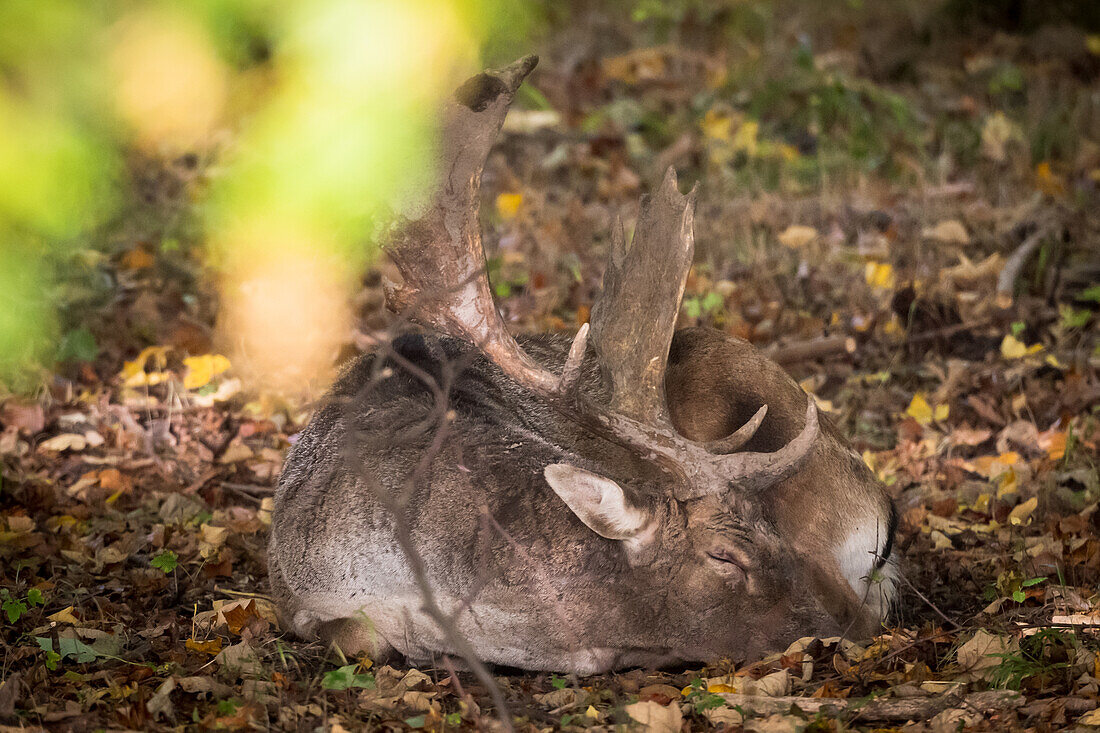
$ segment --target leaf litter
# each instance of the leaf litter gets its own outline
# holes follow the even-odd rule
[[[700,258],[689,279],[681,325],[705,324],[762,345],[808,344],[786,368],[815,394],[898,502],[903,599],[888,627],[874,639],[801,639],[770,656],[685,670],[637,670],[586,678],[496,670],[520,729],[677,731],[713,727],[764,731],[865,729],[992,730],[1100,726],[1100,487],[1095,456],[1100,439],[1096,273],[1088,251],[1100,234],[1082,201],[1095,203],[1099,158],[1085,149],[1073,162],[1018,161],[1027,133],[1022,123],[967,91],[989,69],[1027,54],[1001,37],[997,62],[969,58],[968,77],[946,95],[909,91],[931,114],[972,115],[975,163],[938,184],[875,176],[827,193],[790,184],[778,193],[759,186],[759,172],[805,164],[827,132],[812,125],[796,140],[732,99],[716,102],[732,65],[723,55],[669,44],[611,55],[585,73],[547,65],[546,95],[556,114],[513,120],[484,177],[495,218],[487,223],[495,291],[505,314],[521,328],[569,331],[585,320],[600,278],[601,249],[616,211],[632,226],[637,194],[673,163],[701,179],[697,236]],[[382,666],[289,638],[279,626],[266,582],[266,536],[281,459],[310,414],[308,401],[248,390],[198,330],[156,343],[112,342],[91,370],[56,379],[37,401],[13,396],[0,400],[0,635],[0,725],[34,728],[436,730],[493,726],[488,690],[462,672]],[[158,301],[157,258],[139,241],[118,261],[143,308]],[[389,324],[376,272],[365,280],[358,331],[348,343],[366,345]],[[1005,295],[997,281],[1035,226],[1057,224]],[[923,58],[917,72],[935,87],[947,78],[942,67]],[[820,56],[809,64],[842,77],[843,59]],[[667,113],[690,107],[682,91],[697,93],[698,120]],[[872,99],[881,91],[851,79],[852,94]],[[554,89],[566,78],[574,96]],[[598,105],[603,95],[628,105]]]

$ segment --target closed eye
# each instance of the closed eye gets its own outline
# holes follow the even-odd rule
[[[735,565],[741,568],[744,568],[745,564],[742,559],[739,558],[729,551],[718,549],[707,551],[707,556],[712,559],[721,562]]]

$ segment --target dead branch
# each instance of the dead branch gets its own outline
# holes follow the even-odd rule
[[[811,339],[770,346],[764,351],[770,358],[781,364],[788,364],[840,355],[849,355],[854,353],[857,347],[856,340],[849,336],[824,336]]]
[[[1010,308],[1014,301],[1014,292],[1015,284],[1024,266],[1042,243],[1052,233],[1052,226],[1040,226],[1016,248],[1006,261],[998,277],[996,289],[996,304],[1002,308]]]
[[[1006,711],[1015,708],[1023,698],[1019,693],[1007,690],[991,690],[964,695],[956,691],[934,696],[900,699],[876,700],[866,703],[862,700],[853,700],[841,698],[811,698],[792,696],[772,697],[731,693],[719,693],[728,705],[759,714],[782,714],[790,712],[792,706],[809,715],[823,712],[831,716],[847,713],[856,714],[862,721],[877,722],[914,720],[925,721],[948,709],[961,708],[984,714]]]
[[[510,732],[514,730],[511,713],[501,689],[468,640],[457,627],[458,613],[449,614],[439,605],[423,559],[413,539],[407,512],[416,489],[428,474],[431,463],[438,456],[452,426],[448,416],[450,390],[456,371],[455,364],[442,360],[443,372],[439,380],[402,357],[386,342],[376,349],[377,365],[391,361],[425,384],[433,397],[434,405],[425,423],[434,423],[435,432],[429,445],[404,483],[404,488],[399,492],[391,493],[382,488],[375,477],[364,473],[363,477],[368,486],[392,517],[394,535],[407,561],[420,595],[422,609],[431,618],[459,656],[465,660],[470,670],[487,689],[496,709],[503,730]],[[424,423],[413,427],[407,439],[424,434]],[[376,388],[380,382],[373,378],[366,390]],[[358,400],[351,400],[348,406],[353,409]]]

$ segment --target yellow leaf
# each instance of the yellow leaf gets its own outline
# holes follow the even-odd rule
[[[49,620],[60,623],[65,623],[73,625],[79,625],[81,622],[73,615],[74,607],[71,605],[47,617]]]
[[[865,280],[872,288],[881,289],[892,289],[895,283],[894,272],[891,264],[871,261],[866,264],[865,273]]]
[[[523,193],[501,193],[496,198],[495,205],[499,217],[504,220],[510,220],[516,217],[523,203]]]
[[[1046,451],[1049,459],[1055,461],[1061,460],[1065,455],[1067,439],[1067,433],[1063,431],[1050,430],[1039,434],[1038,446],[1045,451]]]
[[[907,414],[923,426],[929,425],[933,419],[933,410],[923,395],[917,393],[913,397],[906,411]]]
[[[200,356],[184,358],[183,362],[188,371],[183,382],[185,389],[192,390],[200,388],[207,384],[216,376],[228,370],[230,366],[229,359],[219,354],[209,354]]]
[[[778,149],[781,158],[788,163],[797,161],[801,156],[797,148],[788,144],[779,144]]]
[[[1094,34],[1086,37],[1086,47],[1089,52],[1094,55],[1100,56],[1100,34]]]
[[[998,483],[997,498],[1000,499],[1009,494],[1018,492],[1019,486],[1019,477],[1017,472],[1013,468],[1009,468],[1002,473],[997,478]]]
[[[153,366],[156,371],[164,370],[167,364],[167,353],[171,347],[163,346],[150,346],[142,350],[134,360],[125,362],[119,375],[125,380],[129,380],[144,371],[150,359],[153,359]]]
[[[735,693],[737,692],[736,688],[726,684],[712,684],[707,687],[707,693]]]
[[[1015,507],[1009,514],[1009,522],[1014,525],[1027,524],[1030,520],[1031,515],[1036,508],[1038,501],[1036,496]]]
[[[1041,352],[1044,347],[1040,344],[1035,344],[1027,346],[1010,334],[1006,334],[1001,345],[1001,354],[1006,359],[1016,359]]]
[[[816,229],[812,227],[803,225],[791,225],[778,235],[778,240],[783,246],[794,249],[799,249],[807,246],[817,239],[818,233]]]
[[[705,137],[724,142],[730,142],[732,135],[732,131],[733,119],[730,115],[714,109],[707,111],[701,124],[701,128]]]
[[[1044,161],[1036,166],[1035,173],[1035,177],[1036,187],[1043,193],[1053,197],[1064,195],[1066,191],[1064,179],[1059,175],[1054,173],[1049,162]]]
[[[215,656],[222,650],[222,642],[220,638],[215,638],[207,641],[198,641],[194,639],[187,639],[185,642],[185,647],[190,650]]]
[[[945,403],[934,406],[934,421],[941,422],[947,419],[949,414],[949,405]]]
[[[751,157],[756,154],[758,142],[759,123],[752,120],[747,120],[741,125],[733,136],[731,143],[732,147],[735,151],[742,151]]]
[[[1100,708],[1097,708],[1082,715],[1077,721],[1078,725],[1092,726],[1095,727],[1100,726]],[[1100,50],[1093,52],[1100,56]],[[1092,38],[1096,38],[1100,39],[1100,36],[1089,37]],[[1100,49],[1100,43],[1097,43],[1098,49]]]
[[[590,705],[585,712],[585,716],[591,719],[596,720],[600,719],[600,714],[598,710],[594,708],[594,706]]]

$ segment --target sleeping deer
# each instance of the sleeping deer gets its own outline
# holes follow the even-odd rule
[[[270,579],[286,625],[301,637],[335,641],[347,652],[401,653],[414,663],[461,651],[424,610],[423,580],[480,660],[522,668],[593,673],[629,666],[657,666],[763,654],[804,635],[866,634],[878,627],[892,597],[893,504],[880,484],[795,382],[747,343],[707,329],[674,330],[693,251],[694,192],[682,196],[671,171],[643,205],[630,247],[617,226],[600,296],[576,337],[510,335],[492,300],[477,217],[481,171],[516,90],[537,61],[530,56],[503,69],[477,75],[460,88],[445,110],[439,165],[442,181],[428,210],[395,228],[388,250],[405,282],[388,293],[395,308],[425,327],[363,357],[345,373],[288,455],[276,496],[269,552]],[[408,536],[399,538],[393,511],[399,511]],[[401,541],[415,546],[419,573]]]

